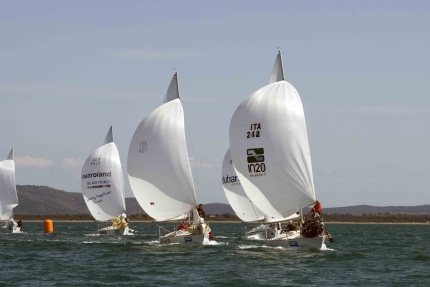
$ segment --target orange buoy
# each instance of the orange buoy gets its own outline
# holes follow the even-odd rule
[[[44,232],[47,233],[53,233],[53,224],[52,220],[48,219],[44,221]]]

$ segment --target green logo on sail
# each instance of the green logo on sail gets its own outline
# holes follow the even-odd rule
[[[253,163],[264,162],[265,158],[264,157],[264,148],[253,148],[247,150],[247,162],[249,163]]]
[[[254,148],[250,149],[247,149],[247,153],[248,171],[249,172],[251,177],[260,176],[265,176],[266,174],[266,167],[264,161],[265,160],[264,153],[264,148]]]

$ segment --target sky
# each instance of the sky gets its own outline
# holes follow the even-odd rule
[[[178,72],[180,93],[184,108],[198,201],[204,203],[227,203],[221,184],[221,167],[223,158],[229,147],[229,124],[235,109],[245,97],[268,83],[278,49],[282,51],[286,80],[294,86],[300,94],[304,108],[311,151],[316,196],[326,208],[365,204],[378,206],[430,204],[430,92],[430,1],[341,1],[243,1],[199,1],[105,1],[16,1],[0,0],[0,159],[6,158],[11,148],[15,148],[16,180],[18,185],[43,185],[70,192],[81,192],[80,173],[85,159],[102,144],[110,125],[121,156],[127,197],[133,197],[126,170],[128,148],[135,130],[144,117],[162,103],[173,73]]]

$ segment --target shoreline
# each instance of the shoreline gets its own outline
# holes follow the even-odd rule
[[[324,224],[376,224],[403,225],[430,225],[430,222],[345,222],[325,221]],[[56,220],[54,219],[47,218],[45,219],[33,219],[21,220],[24,222],[38,222],[42,223],[46,220],[51,220],[54,222],[84,222],[88,223],[91,222],[100,224],[104,224],[109,223],[109,221],[105,221],[83,220],[78,220],[68,219],[70,220],[60,219]],[[241,224],[243,223],[252,225],[254,224],[256,225],[260,223],[248,223],[240,221],[207,221],[208,224],[213,223],[220,223],[237,224]],[[153,223],[153,221],[143,220],[130,220],[129,224],[136,223]],[[167,224],[172,223],[177,223],[175,222],[157,222],[159,223],[163,223]]]

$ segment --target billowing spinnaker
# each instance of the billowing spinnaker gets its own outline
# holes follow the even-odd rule
[[[235,112],[231,120],[229,133],[231,155],[240,181],[248,197],[259,209],[270,216],[278,218],[287,217],[315,201],[315,196],[310,153],[303,108],[299,94],[293,86],[284,80],[267,85],[256,91],[243,101]]]
[[[7,159],[0,162],[0,219],[3,220],[11,219],[13,216],[13,210],[18,204],[18,200],[16,188],[15,171],[15,165],[13,156],[15,151],[12,148]]]
[[[130,144],[128,155],[128,170],[129,180],[134,194],[137,200],[146,213],[157,221],[169,220],[190,212],[196,205],[196,200],[190,164],[186,145],[183,107],[178,97],[163,104],[148,115],[137,128]]]
[[[88,208],[95,219],[100,221],[104,221],[112,219],[125,212],[126,208],[125,203],[124,182],[120,159],[118,150],[114,142],[109,142],[96,149],[87,159],[83,166],[81,174],[81,185],[83,196]]]

